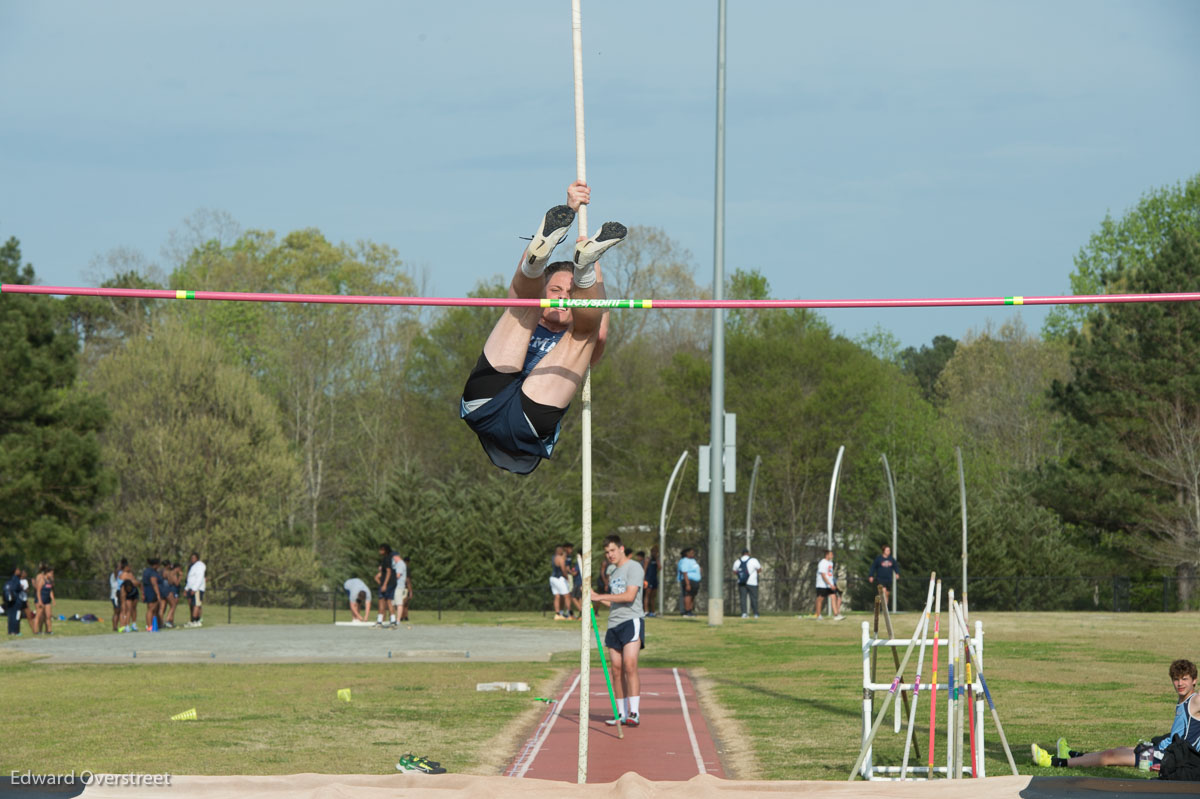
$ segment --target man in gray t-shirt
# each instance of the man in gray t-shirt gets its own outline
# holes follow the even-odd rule
[[[639,727],[640,681],[638,673],[638,658],[645,641],[645,631],[642,595],[644,584],[644,568],[636,561],[627,556],[619,535],[610,535],[604,539],[604,553],[612,569],[609,579],[609,593],[600,593],[592,595],[595,601],[610,607],[605,644],[610,654],[613,677],[613,690],[618,702],[619,717],[605,722],[611,726],[621,724]]]

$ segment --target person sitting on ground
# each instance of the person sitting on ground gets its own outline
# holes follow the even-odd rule
[[[607,311],[597,308],[521,308],[506,308],[490,334],[464,388],[460,404],[460,416],[476,434],[494,466],[519,474],[528,474],[552,454],[559,436],[562,419],[589,366],[600,359],[607,331]],[[605,293],[597,262],[602,254],[627,236],[625,225],[607,221],[593,238],[578,240],[572,262],[549,263],[554,249],[565,238],[580,206],[590,202],[590,187],[577,180],[567,189],[567,204],[553,207],[545,214],[512,279],[508,293],[509,298],[564,300],[604,299]]]
[[[343,587],[347,594],[350,608],[354,621],[368,623],[369,619],[371,600],[371,593],[366,583],[358,578],[350,578],[344,582]]]
[[[1033,763],[1042,767],[1066,767],[1075,768],[1099,766],[1115,766],[1136,767],[1143,752],[1150,751],[1157,762],[1176,736],[1182,738],[1193,751],[1200,752],[1200,694],[1196,694],[1197,666],[1189,660],[1180,659],[1170,663],[1169,674],[1177,699],[1172,727],[1167,734],[1155,737],[1151,742],[1144,742],[1135,747],[1121,747],[1095,752],[1081,752],[1070,750],[1065,738],[1058,738],[1054,755],[1035,744],[1030,744]]]

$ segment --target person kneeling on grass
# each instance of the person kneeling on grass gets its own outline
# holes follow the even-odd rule
[[[622,724],[634,727],[639,726],[640,682],[638,671],[638,658],[645,641],[645,629],[642,596],[644,581],[644,570],[637,561],[629,557],[619,535],[609,535],[604,540],[604,554],[613,568],[609,578],[609,593],[593,594],[593,601],[610,607],[605,644],[608,650],[612,667],[612,686],[619,710],[619,717],[605,721],[610,726]]]
[[[1036,765],[1044,767],[1071,767],[1116,766],[1137,767],[1139,755],[1146,750],[1152,751],[1156,763],[1162,760],[1162,755],[1175,737],[1180,736],[1193,751],[1200,751],[1200,695],[1196,694],[1197,666],[1189,660],[1181,659],[1173,662],[1169,668],[1169,674],[1177,699],[1173,724],[1168,733],[1134,747],[1122,747],[1087,753],[1070,750],[1064,737],[1058,739],[1054,755],[1035,744],[1031,745],[1032,760]]]

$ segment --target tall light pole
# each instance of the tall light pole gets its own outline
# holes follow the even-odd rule
[[[723,438],[724,416],[724,316],[722,308],[713,310],[710,464],[711,483],[709,515],[709,586],[708,621],[710,625],[723,625],[724,563],[724,478],[723,471],[724,443]],[[718,0],[717,103],[713,298],[719,300],[724,298],[724,170],[725,122],[726,0]]]

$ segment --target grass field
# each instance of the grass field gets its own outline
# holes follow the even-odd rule
[[[17,769],[60,774],[71,770],[169,772],[183,774],[386,773],[406,750],[429,755],[457,772],[498,774],[545,710],[531,696],[548,696],[577,662],[577,656],[557,656],[548,663],[222,665],[218,664],[41,665],[0,644],[0,703],[6,710],[6,744],[0,751],[0,774]],[[709,628],[702,619],[651,619],[643,667],[686,667],[695,676],[730,776],[755,779],[845,779],[858,753],[861,720],[860,613],[837,623],[768,616],[754,622],[730,617],[721,628]],[[1077,750],[1129,745],[1169,729],[1174,698],[1165,670],[1174,658],[1200,659],[1199,652],[1178,650],[1197,614],[984,614],[986,675],[1021,774],[1050,774],[1029,764],[1029,742],[1048,745],[1063,734]],[[441,623],[564,628],[539,614],[447,612]],[[234,609],[237,623],[329,623],[329,612]],[[904,739],[891,733],[889,720],[876,741],[875,763],[899,763]],[[989,717],[986,735],[987,774],[1008,774],[1008,767]],[[532,684],[532,694],[477,693],[475,682],[518,679]],[[113,634],[104,624],[57,623],[56,635]],[[61,601],[57,612],[106,615],[102,603]],[[1138,775],[1133,769],[1055,770],[1054,774]],[[911,635],[916,614],[897,616],[897,636]],[[198,722],[170,722],[169,716],[194,706]],[[435,614],[412,614],[415,625],[436,623]],[[929,734],[923,722],[915,733],[923,751]],[[890,679],[889,658],[880,660],[880,681]],[[337,701],[338,688],[352,689],[352,703]],[[215,612],[204,626],[223,623],[224,615]],[[929,718],[925,694],[917,718]]]

